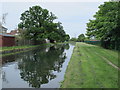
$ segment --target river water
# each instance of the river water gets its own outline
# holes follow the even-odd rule
[[[64,80],[64,76],[66,69],[71,57],[73,50],[75,44],[57,44],[59,45],[49,46],[42,46],[33,50],[20,53],[3,57],[2,58],[2,88],[59,88],[60,86],[60,82]]]

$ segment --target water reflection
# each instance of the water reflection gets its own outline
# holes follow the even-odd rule
[[[51,80],[55,78],[56,78],[56,74],[53,72],[59,72],[57,73],[61,72],[61,69],[64,62],[66,58],[66,53],[64,51],[65,49],[69,49],[69,44],[65,44],[61,45],[56,45],[51,47],[47,47],[43,46],[32,51],[26,52],[19,54],[14,55],[11,57],[7,56],[7,57],[2,58],[4,59],[3,65],[4,64],[5,66],[5,63],[13,61],[17,61],[18,63],[18,69],[20,70],[20,74],[21,78],[22,79],[28,83],[29,83],[30,88],[31,87],[40,88],[42,84],[46,84],[47,83]],[[5,74],[4,76],[4,80],[6,81]],[[9,61],[8,58],[8,57],[9,57]]]

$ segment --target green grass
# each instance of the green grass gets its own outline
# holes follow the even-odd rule
[[[19,46],[7,47],[2,47],[2,51],[5,51],[17,49],[22,49],[35,47],[38,45],[27,45],[25,46]]]
[[[56,44],[48,43],[42,43],[44,44],[36,45],[30,45],[20,46],[6,47],[0,47],[0,51],[7,51],[19,49],[26,49],[23,51],[11,52],[9,53],[1,54],[0,57],[2,56],[2,57],[11,55],[19,53],[24,52],[31,50],[32,50],[32,48],[36,47],[45,46],[52,46]],[[30,47],[31,49],[29,49]],[[27,49],[29,50],[26,50]]]
[[[30,45],[18,46],[6,47],[4,47],[0,48],[0,51],[8,51],[16,49],[23,49],[35,47],[45,45],[54,45],[51,43],[43,43],[45,44],[35,45]]]
[[[98,46],[82,43],[78,42],[77,44],[76,42],[76,47],[74,48],[72,56],[68,66],[66,72],[64,79],[64,80],[61,85],[61,88],[118,88],[118,70],[112,66],[110,65],[105,61],[106,59],[113,63],[113,64],[118,65],[118,52],[113,51],[104,49]]]
[[[31,50],[32,50],[34,49],[30,49],[26,50],[17,52],[4,54],[0,55],[0,57],[3,57],[13,55],[18,54],[23,52],[27,52]]]
[[[63,44],[64,43],[65,44],[70,42],[63,42],[61,43],[45,43],[38,45],[30,45],[18,46],[6,47],[0,47],[0,51],[8,51],[16,49],[22,49],[35,47],[37,46],[48,45],[48,46],[58,44]]]

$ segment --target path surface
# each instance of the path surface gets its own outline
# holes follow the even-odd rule
[[[113,51],[111,50],[107,50],[97,46],[83,43],[76,43],[76,47],[75,47],[70,61],[65,75],[65,80],[63,82],[61,87],[66,88],[118,88],[118,73],[120,69],[118,66],[118,52]]]

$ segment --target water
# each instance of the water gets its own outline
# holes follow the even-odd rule
[[[43,46],[33,50],[17,54],[8,56],[2,58],[3,62],[2,69],[2,87],[5,88],[59,88],[60,86],[60,82],[64,80],[64,75],[69,61],[74,47],[74,44],[60,44],[62,45],[57,45],[49,47]]]

